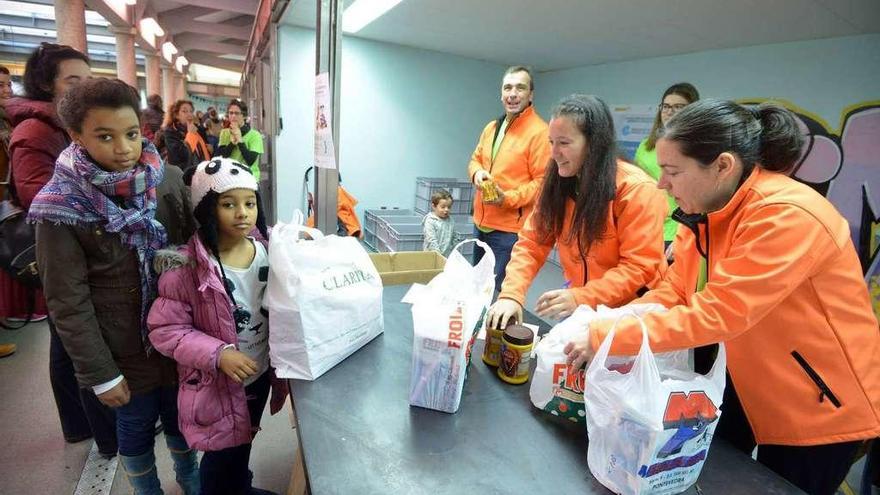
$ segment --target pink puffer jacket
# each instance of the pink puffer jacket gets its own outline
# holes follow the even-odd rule
[[[227,344],[238,344],[232,312],[232,304],[222,285],[219,270],[210,260],[210,255],[196,233],[179,251],[161,251],[157,253],[155,265],[161,276],[159,282],[159,296],[152,305],[148,317],[149,337],[155,349],[177,361],[179,384],[178,404],[179,426],[190,447],[203,451],[213,451],[251,442],[253,434],[243,385],[235,382],[217,368],[219,351]],[[285,382],[274,378],[274,370],[267,371],[273,373],[272,396],[270,410],[272,415],[281,409],[288,392]]]

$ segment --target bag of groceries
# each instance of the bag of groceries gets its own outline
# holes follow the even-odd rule
[[[459,243],[453,250],[442,272],[425,285],[415,283],[401,301],[412,305],[414,335],[413,342],[413,355],[409,401],[411,405],[452,413],[458,410],[474,340],[481,327],[494,293],[494,255],[490,247],[481,241],[472,239]],[[476,242],[486,253],[476,266],[472,266],[461,253],[459,247],[470,242]]]
[[[657,495],[682,493],[696,482],[706,459],[715,428],[719,420],[725,381],[726,356],[724,344],[720,344],[716,361],[708,375],[698,374],[680,365],[680,360],[663,361],[651,354],[647,328],[639,316],[621,316],[640,320],[643,335],[641,347],[629,371],[610,370],[607,361],[615,333],[614,327],[607,335],[586,371],[585,401],[589,442],[588,449],[588,464],[591,472],[603,485],[616,493],[627,495],[653,494]]]
[[[270,269],[265,299],[270,318],[269,349],[271,363],[279,377],[309,380],[316,379],[382,333],[384,329],[383,299],[383,286],[379,275],[369,256],[356,238],[325,235],[318,230],[304,226],[302,212],[296,211],[290,224],[279,222],[273,229],[268,251]],[[311,239],[302,239],[302,234],[307,234]]]
[[[601,305],[595,310],[585,305],[581,305],[567,318],[552,328],[540,341],[535,348],[536,366],[531,381],[529,395],[534,406],[552,415],[564,418],[580,424],[586,424],[586,417],[584,404],[585,366],[576,372],[570,372],[564,349],[568,343],[585,334],[591,321],[598,319],[612,319],[624,314],[634,313],[638,315],[667,310],[660,304],[634,304],[621,308],[609,308]],[[674,366],[687,366],[687,351],[658,355],[657,358],[667,363],[675,362]],[[609,369],[628,370],[632,365],[633,361],[632,357],[608,357],[608,365]]]

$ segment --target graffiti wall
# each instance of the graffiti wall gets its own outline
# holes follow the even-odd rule
[[[858,252],[873,301],[875,312],[880,318],[880,260],[877,237],[880,232],[880,101],[864,102],[846,108],[842,113],[840,126],[835,130],[820,118],[788,102],[782,101],[784,105],[799,116],[807,137],[801,159],[791,173],[794,178],[813,187],[831,201],[849,222],[852,238]],[[759,103],[760,100],[740,101],[745,104]]]

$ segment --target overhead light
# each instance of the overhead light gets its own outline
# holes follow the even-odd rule
[[[154,17],[147,17],[140,20],[140,28],[143,35],[151,35],[157,37],[164,36],[165,33]]]
[[[343,32],[353,33],[357,32],[374,20],[387,12],[401,2],[401,0],[355,0],[343,13]]]
[[[134,6],[137,4],[137,0],[125,0],[126,5],[133,6]]]
[[[176,68],[179,72],[183,73],[184,71],[183,67],[189,64],[189,63],[185,56],[181,56],[177,58],[175,62]]]
[[[178,49],[174,46],[172,42],[166,41],[161,47],[164,59],[170,64],[172,62],[174,54],[178,53]]]

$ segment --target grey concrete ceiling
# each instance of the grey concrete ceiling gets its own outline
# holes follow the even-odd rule
[[[880,32],[880,0],[474,0],[404,0],[399,4],[355,35],[363,38],[453,54],[503,64],[528,64],[541,72],[574,67],[707,50]],[[315,0],[293,0],[285,14],[284,22],[289,25],[314,27]]]

